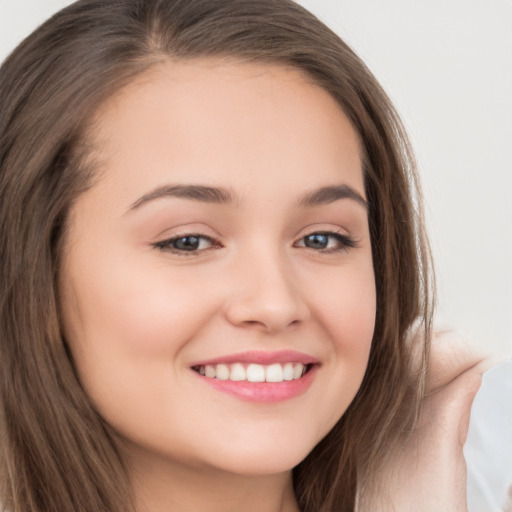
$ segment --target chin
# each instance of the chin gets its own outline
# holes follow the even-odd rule
[[[223,454],[217,452],[218,459],[214,464],[216,468],[227,472],[245,476],[260,476],[284,473],[290,471],[307,457],[314,446],[300,446],[283,443],[279,444],[273,443],[274,447],[262,446],[256,443],[251,446],[239,447],[235,450],[231,449]]]

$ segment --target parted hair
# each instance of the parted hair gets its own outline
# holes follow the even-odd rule
[[[158,62],[209,57],[278,64],[298,69],[337,100],[361,139],[377,295],[376,325],[367,371],[357,396],[332,430],[293,471],[294,487],[299,505],[304,512],[339,512],[356,510],[358,499],[393,446],[412,429],[421,402],[432,311],[432,274],[414,162],[402,125],[386,94],[364,64],[339,37],[305,9],[289,0],[79,0],[52,17],[22,42],[0,67],[0,503],[11,512],[135,512],[135,507],[127,472],[110,426],[103,420],[80,384],[62,330],[59,300],[60,263],[68,213],[78,195],[93,185],[94,175],[87,138],[94,114],[107,99]],[[412,336],[410,330],[422,324],[421,335]]]

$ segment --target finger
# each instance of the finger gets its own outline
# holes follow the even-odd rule
[[[482,381],[482,376],[478,370],[468,370],[453,380],[449,384],[438,390],[427,398],[425,406],[426,422],[430,427],[431,435],[446,446],[455,449],[461,449],[467,438],[471,408],[473,401]]]
[[[472,347],[468,342],[454,332],[446,331],[434,333],[431,345],[429,359],[429,366],[427,376],[427,390],[430,391],[448,384],[466,371],[473,369],[478,369],[482,374],[488,366],[492,364],[492,360],[486,355]]]

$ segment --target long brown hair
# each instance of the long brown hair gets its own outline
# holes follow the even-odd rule
[[[109,426],[100,418],[77,378],[60,326],[58,286],[59,264],[68,211],[78,195],[93,183],[94,171],[85,134],[94,113],[102,102],[151,66],[167,58],[225,57],[297,67],[337,100],[359,134],[362,142],[377,295],[376,327],[367,371],[358,395],[338,423],[294,471],[294,485],[300,508],[306,512],[354,511],[358,489],[363,490],[395,441],[412,428],[421,397],[431,318],[431,274],[414,163],[402,125],[385,93],[362,62],[339,37],[304,9],[289,0],[80,0],[52,17],[17,47],[0,69],[0,434],[0,501],[12,512],[134,512],[128,479]],[[410,330],[420,322],[424,333],[411,341]],[[413,372],[413,350],[419,363]]]

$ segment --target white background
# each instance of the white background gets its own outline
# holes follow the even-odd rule
[[[451,327],[463,333],[469,340],[491,352],[511,355],[512,348],[512,0],[301,0],[302,4],[312,11],[346,40],[360,55],[384,86],[405,121],[417,155],[426,198],[427,216],[437,270],[439,298],[438,325]],[[0,0],[0,60],[4,59],[19,41],[52,13],[71,2],[64,0]]]

